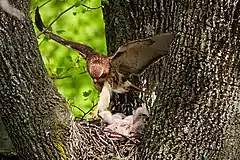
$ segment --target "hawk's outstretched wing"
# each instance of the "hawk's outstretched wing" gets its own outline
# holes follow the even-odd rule
[[[86,45],[80,43],[69,41],[47,30],[47,29],[43,23],[39,12],[39,10],[38,6],[35,12],[35,23],[38,29],[46,35],[47,35],[53,40],[65,46],[73,49],[79,52],[82,57],[85,58],[89,55],[92,54],[96,54],[96,52],[90,47]]]
[[[111,66],[116,69],[117,69],[119,73],[121,73],[125,75],[135,74],[139,74],[143,72],[147,67],[156,61],[160,58],[168,53],[169,47],[172,41],[173,37],[171,33],[162,33],[162,34],[151,37],[152,38],[143,39],[132,41],[119,47],[116,53],[111,57],[112,59]]]

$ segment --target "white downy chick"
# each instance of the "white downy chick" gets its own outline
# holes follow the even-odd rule
[[[112,113],[109,111],[103,111],[98,114],[101,118],[102,120],[102,121],[108,124],[111,124],[112,122]]]
[[[106,127],[107,130],[110,130],[120,135],[112,134],[109,136],[116,138],[120,138],[122,134],[123,135],[127,137],[131,136],[130,135],[131,127],[132,123],[133,125],[134,115],[130,115],[124,118],[125,119],[120,119],[114,123],[113,123]]]
[[[134,134],[141,133],[142,130],[145,124],[144,118],[145,119],[147,117],[149,117],[149,115],[148,111],[146,107],[139,107],[136,111],[133,116],[133,122],[130,129],[130,134]]]
[[[144,121],[145,118],[149,116],[149,114],[146,107],[140,107],[133,113],[135,114],[131,115],[125,117],[123,114],[119,113],[112,115],[113,114],[109,111],[103,111],[98,114],[103,118],[103,119],[105,122],[109,124],[104,130],[114,132],[109,134],[109,136],[112,138],[117,138],[115,139],[121,138],[121,135],[123,135],[127,137],[133,136],[141,132],[145,124]],[[116,133],[118,134],[113,134]]]
[[[125,115],[121,113],[117,113],[112,115],[113,114],[109,111],[108,110],[104,111],[101,111],[99,114],[99,115],[102,119],[104,123],[105,122],[109,124],[115,123],[119,123],[124,117],[125,119]]]
[[[124,124],[123,126],[124,122],[123,118],[125,118],[125,115],[121,113],[117,113],[111,116],[110,115],[111,112],[109,111],[103,111],[105,112],[100,112],[99,116],[105,116],[106,118],[102,120],[106,121],[109,125],[103,129],[106,131],[110,131],[111,132],[107,135],[110,137],[114,139],[117,139],[122,137],[122,135],[127,136],[129,136],[130,130],[129,130],[130,128],[125,125]]]

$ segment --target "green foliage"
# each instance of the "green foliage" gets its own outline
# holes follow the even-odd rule
[[[99,7],[101,2],[100,0],[83,0],[79,1],[73,0],[36,0],[32,2],[32,10],[31,15],[34,22],[34,10],[38,5],[40,8],[40,13],[47,27],[52,21],[54,21],[58,15],[67,9],[72,6],[70,10],[62,15],[51,27],[51,31],[69,40],[87,44],[101,54],[106,54],[106,46],[104,30],[104,25],[101,7],[97,9],[91,9],[87,7],[95,8]],[[45,36],[41,35],[39,41],[39,45],[43,60],[51,78],[52,78],[59,91],[68,101],[73,106],[72,108],[73,114],[78,118],[83,116],[98,100],[98,93],[94,87],[93,82],[86,70],[86,63],[78,53],[61,45],[56,43]],[[40,5],[46,3],[43,7]],[[36,28],[36,32],[39,33],[37,30]]]

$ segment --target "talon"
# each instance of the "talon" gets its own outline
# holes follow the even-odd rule
[[[95,110],[90,113],[90,114],[93,118],[94,119],[99,119],[98,113],[98,109]]]

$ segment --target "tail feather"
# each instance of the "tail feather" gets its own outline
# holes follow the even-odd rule
[[[35,11],[35,23],[39,31],[41,31],[41,32],[46,28],[44,24],[43,23],[42,19],[39,12],[39,8],[37,7]]]
[[[47,35],[53,40],[67,47],[75,50],[78,51],[83,58],[87,58],[88,55],[92,54],[96,54],[96,52],[90,47],[86,45],[80,43],[69,41],[47,30],[47,29],[43,23],[39,11],[39,9],[38,6],[35,12],[35,23],[39,31],[42,32],[46,35]]]

